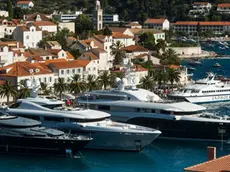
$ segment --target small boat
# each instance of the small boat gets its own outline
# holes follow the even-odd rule
[[[186,70],[191,71],[195,71],[196,69],[197,68],[190,67]]]
[[[220,67],[222,66],[218,63],[216,63],[212,66],[215,67]]]
[[[187,76],[189,77],[191,77],[195,74],[191,73],[188,73]]]
[[[194,66],[199,66],[203,64],[199,61],[197,60],[196,60],[192,60],[188,62],[189,65]]]

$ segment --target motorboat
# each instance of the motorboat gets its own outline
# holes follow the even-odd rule
[[[77,102],[83,105],[87,105],[92,109],[99,110],[111,114],[112,120],[129,123],[137,125],[141,125],[147,127],[155,128],[161,131],[163,133],[158,138],[167,139],[198,140],[203,141],[215,141],[219,142],[222,138],[221,132],[223,131],[223,140],[227,141],[229,138],[230,121],[214,114],[206,114],[206,107],[188,102],[182,101],[181,102],[175,101],[164,100],[152,92],[147,90],[136,87],[139,83],[138,79],[132,71],[135,69],[130,62],[125,62],[126,58],[124,61],[125,78],[121,79],[117,78],[115,82],[117,87],[109,90],[97,90],[88,92],[84,95],[77,98]],[[203,86],[207,89],[207,84]]]
[[[190,67],[188,67],[187,70],[190,71],[196,71],[196,68]]]
[[[201,66],[202,64],[202,62],[198,60],[190,60],[189,62],[188,60],[188,65],[195,66]]]
[[[62,131],[41,126],[41,122],[34,120],[26,118],[14,116],[10,115],[6,113],[4,108],[2,108],[0,114],[0,153],[19,154],[43,155],[67,156],[72,158],[76,156],[80,150],[92,140],[92,138],[80,135],[76,135],[66,134]]]
[[[16,104],[11,105],[8,109],[8,113],[41,121],[43,126],[55,128],[65,131],[72,134],[76,134],[83,133],[88,135],[94,139],[85,148],[101,149],[127,151],[141,151],[144,147],[148,145],[162,133],[158,130],[157,130],[140,126],[116,122],[110,120],[110,114],[96,110],[92,110],[88,108],[78,108],[64,107],[62,102],[60,101],[51,100],[38,97],[36,93],[37,88],[35,86],[40,84],[35,84],[30,91],[32,91],[31,95],[34,96],[24,99],[18,99]]]
[[[216,75],[213,73],[209,73],[207,77],[206,78],[195,81],[195,83],[192,83],[185,86],[179,90],[172,92],[167,96],[175,100],[185,100],[194,103],[211,103],[216,102],[229,101],[230,99],[230,81],[228,80],[224,80],[216,79]]]
[[[212,66],[215,67],[220,67],[222,66],[218,63],[216,63]]]

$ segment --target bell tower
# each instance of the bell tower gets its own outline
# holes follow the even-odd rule
[[[96,30],[98,31],[102,29],[103,27],[103,11],[101,7],[100,1],[98,0],[95,1],[96,5],[94,19],[94,25]]]

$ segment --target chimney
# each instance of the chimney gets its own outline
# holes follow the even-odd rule
[[[214,147],[208,146],[207,149],[207,157],[208,161],[216,159],[216,147]]]

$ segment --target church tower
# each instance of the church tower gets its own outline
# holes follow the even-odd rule
[[[95,29],[98,31],[102,29],[103,27],[103,11],[101,7],[100,2],[99,0],[96,0],[96,6],[95,10],[94,21]]]

